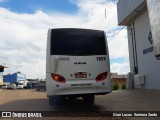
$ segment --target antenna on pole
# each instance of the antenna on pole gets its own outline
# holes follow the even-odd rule
[[[105,19],[106,17],[106,8],[105,10]]]

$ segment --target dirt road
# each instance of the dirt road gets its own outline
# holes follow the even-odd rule
[[[108,114],[112,111],[159,111],[160,109],[160,104],[159,100],[160,96],[158,90],[129,90],[119,91],[113,92],[107,95],[97,96],[95,98],[95,102],[93,106],[92,107],[84,106],[81,101],[71,102],[67,102],[60,106],[49,106],[48,101],[48,99],[45,92],[38,92],[34,90],[1,90],[0,93],[0,111],[18,111],[22,112],[27,111],[34,111],[38,112],[46,111],[50,111],[52,115],[54,114],[56,118],[61,120],[63,119],[67,120],[77,119],[75,120],[82,118],[80,119],[94,120],[96,117],[96,120],[105,120],[103,119],[110,120],[126,120],[126,118],[122,117],[117,117],[113,118],[107,117],[104,115]],[[101,112],[100,116],[96,116],[98,112]],[[146,120],[151,118],[144,118]],[[86,114],[80,114],[82,113],[80,112],[84,113]],[[66,114],[69,115],[69,116],[66,116]],[[132,118],[127,118],[127,119],[131,119]],[[71,115],[72,117],[68,117]],[[52,118],[48,118],[46,119],[50,119]],[[56,112],[58,111],[59,113]]]

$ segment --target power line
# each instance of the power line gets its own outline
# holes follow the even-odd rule
[[[117,4],[119,0],[115,2],[114,3],[111,8],[110,11],[109,10],[106,16],[106,8],[105,11],[105,19],[106,17],[110,18],[108,17],[110,16],[113,9]],[[114,34],[112,38],[108,40],[108,43],[116,37],[125,27],[126,26],[122,27],[115,35]],[[109,23],[111,19],[109,19],[110,20],[106,23],[108,24]]]
[[[113,41],[113,37],[114,38],[127,26],[123,26],[116,34],[114,34],[112,38],[108,40],[108,44],[112,39]]]
[[[118,0],[115,2],[114,3],[110,9],[108,10],[105,9],[105,19],[110,17],[111,14],[113,9],[117,4],[119,0]],[[108,40],[108,44],[112,39],[113,41],[113,37],[114,39],[125,27],[126,26],[122,27],[115,35],[114,34],[112,38]],[[106,23],[108,24],[110,21],[112,19],[109,19],[109,21],[105,22],[101,25],[104,25]]]

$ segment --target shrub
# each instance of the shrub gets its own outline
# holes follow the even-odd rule
[[[119,88],[119,84],[115,83],[113,83],[112,86],[112,90],[118,90]]]
[[[126,84],[122,84],[121,87],[122,91],[124,89],[126,89]]]

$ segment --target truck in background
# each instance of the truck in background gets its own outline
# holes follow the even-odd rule
[[[4,74],[3,81],[3,82],[7,82],[14,83],[17,85],[18,88],[18,84],[21,88],[22,87],[22,83],[24,88],[27,86],[27,82],[29,81],[26,81],[26,75],[23,74],[19,72],[16,72],[16,73],[5,75]],[[21,85],[20,86],[20,84],[21,84]]]
[[[16,88],[23,88],[27,89],[27,85],[28,81],[26,80],[19,80],[18,83],[18,87]]]

